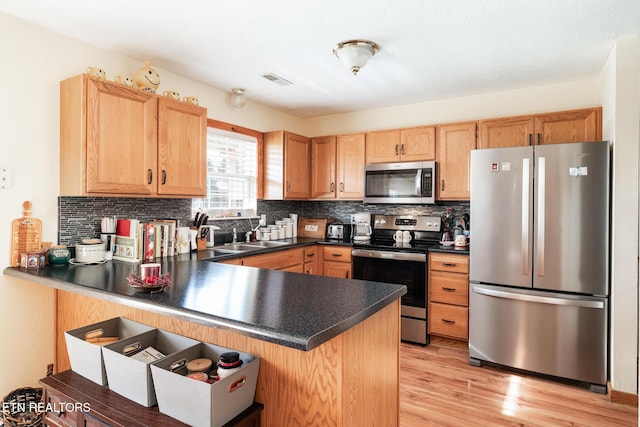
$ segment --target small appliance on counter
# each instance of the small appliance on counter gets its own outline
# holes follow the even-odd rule
[[[327,239],[330,240],[342,240],[344,236],[344,225],[340,223],[332,223],[327,225]]]
[[[362,213],[351,214],[351,235],[353,242],[365,242],[370,240],[372,235],[371,218],[371,214],[364,212]]]

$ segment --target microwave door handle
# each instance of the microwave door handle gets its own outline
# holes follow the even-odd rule
[[[424,172],[423,169],[417,169],[417,171],[415,179],[415,195],[419,197],[422,197],[421,190],[422,185],[421,187]]]

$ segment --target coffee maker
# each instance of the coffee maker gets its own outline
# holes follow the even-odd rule
[[[351,214],[351,235],[352,241],[357,242],[370,241],[372,232],[371,221],[371,214],[364,212],[360,213]]]

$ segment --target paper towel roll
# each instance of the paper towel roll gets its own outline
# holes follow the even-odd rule
[[[293,227],[293,237],[297,237],[298,231],[298,214],[292,213],[291,212],[288,216],[294,220]]]

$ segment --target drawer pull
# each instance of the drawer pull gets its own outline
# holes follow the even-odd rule
[[[307,257],[311,257],[315,256],[315,253],[307,253],[306,255]]]
[[[343,255],[340,253],[332,253],[331,256],[337,257],[341,257]]]
[[[455,292],[457,288],[445,287],[443,285],[442,290],[449,292]]]
[[[448,267],[454,267],[458,264],[454,263],[448,262],[443,262],[442,265]]]
[[[455,320],[453,320],[442,318],[442,322],[444,323],[451,324],[455,324]]]

